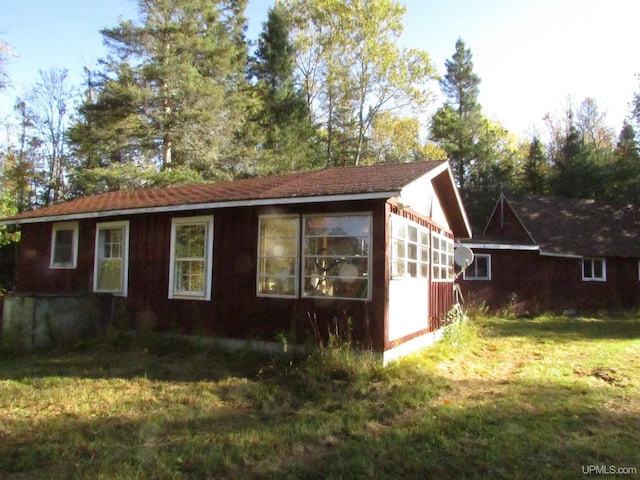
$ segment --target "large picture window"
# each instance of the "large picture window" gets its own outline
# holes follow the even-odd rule
[[[269,296],[296,297],[298,292],[298,262],[299,228],[300,220],[298,216],[260,216],[259,226],[258,265],[257,289],[258,295]]]
[[[212,263],[213,247],[213,216],[203,216],[201,217],[177,218],[172,219],[169,298],[182,298],[189,299],[210,300],[211,296]]]
[[[78,222],[53,223],[52,232],[51,249],[50,268],[55,269],[71,269],[76,268],[77,264],[78,240]]]
[[[366,299],[370,297],[371,215],[314,215],[303,217],[303,275],[304,295],[310,297],[329,297]]]
[[[129,232],[129,221],[119,222],[97,223],[96,230],[95,263],[94,268],[94,292],[106,292],[127,296],[128,264]]]
[[[432,277],[434,281],[453,281],[455,278],[453,264],[454,266],[454,244],[453,240],[443,235],[434,232],[432,236]]]
[[[425,228],[413,222],[408,221],[401,217],[394,215],[392,218],[392,240],[391,263],[391,275],[393,279],[406,278],[428,278],[430,238],[429,231]]]
[[[604,259],[598,258],[584,258],[582,261],[582,272],[583,270],[582,279],[585,281],[606,281],[606,264]]]
[[[463,272],[463,280],[491,280],[491,256],[488,254],[475,254],[473,261]]]

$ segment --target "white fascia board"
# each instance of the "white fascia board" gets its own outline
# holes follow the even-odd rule
[[[582,255],[572,254],[553,253],[540,251],[540,255],[542,256],[557,257],[569,258],[578,259],[582,259],[583,257]]]
[[[539,251],[540,247],[537,245],[529,245],[507,244],[483,243],[476,243],[456,242],[454,246],[458,247],[462,246],[467,247],[473,250],[474,248],[479,249],[502,250],[508,250],[531,251]]]
[[[37,217],[28,218],[17,220],[0,220],[0,225],[5,225],[52,222],[82,219],[157,213],[191,211],[238,207],[306,204],[380,199],[384,199],[399,196],[401,191],[389,191],[358,194],[350,194],[298,197],[290,197],[270,199],[243,200],[190,204],[115,210]]]

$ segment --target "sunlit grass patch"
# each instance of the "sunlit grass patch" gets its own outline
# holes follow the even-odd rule
[[[577,478],[583,465],[599,464],[640,467],[640,320],[630,315],[617,317],[539,317],[532,319],[485,317],[451,327],[441,343],[384,367],[369,353],[357,353],[341,343],[306,356],[269,356],[247,352],[231,353],[209,346],[167,341],[166,337],[110,338],[87,343],[76,349],[0,358],[0,478],[157,478],[336,478]]]

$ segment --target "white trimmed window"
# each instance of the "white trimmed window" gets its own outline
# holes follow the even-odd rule
[[[440,234],[433,232],[432,237],[432,277],[433,281],[452,281],[455,279],[454,270],[454,243],[452,239]]]
[[[202,300],[211,300],[211,294],[213,245],[213,215],[196,217],[176,218],[172,219],[170,256],[169,289],[168,298],[176,298]]]
[[[299,230],[300,221],[299,216],[260,216],[259,221],[257,293],[260,296],[290,297],[294,298],[298,296]]]
[[[429,258],[430,238],[429,231],[425,228],[415,223],[393,214],[392,219],[391,262],[391,275],[392,279],[408,278],[428,278],[429,270]]]
[[[78,222],[64,222],[60,223],[54,223],[52,229],[51,249],[50,268],[55,269],[73,269],[77,267],[78,241]]]
[[[491,280],[491,255],[487,254],[475,254],[473,261],[463,272],[463,280]]]
[[[128,270],[129,228],[129,221],[98,223],[96,227],[95,259],[94,268],[94,291],[110,293],[127,296]]]
[[[354,214],[352,215],[311,215],[303,217],[303,292],[306,297],[324,298],[328,297],[366,300],[370,298],[371,238],[371,214]]]
[[[583,258],[582,263],[582,281],[606,281],[606,261],[601,258]]]

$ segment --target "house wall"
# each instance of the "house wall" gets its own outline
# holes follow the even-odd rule
[[[640,297],[640,282],[638,278],[638,259],[607,258],[607,282],[582,281],[582,262],[580,258],[572,258],[540,255],[538,251],[494,250],[473,248],[475,254],[491,254],[491,280],[464,280],[460,277],[459,282],[466,301],[478,305],[483,302],[494,311],[507,308],[518,314],[534,314],[546,311],[562,311],[566,309],[579,309],[588,310],[636,306]]]
[[[283,206],[276,209],[265,207],[252,207],[184,212],[144,214],[102,219],[98,221],[130,220],[128,296],[118,298],[118,315],[135,328],[194,333],[230,338],[260,339],[274,342],[278,334],[287,334],[289,341],[301,343],[314,336],[314,330],[325,337],[328,330],[337,328],[345,334],[349,322],[353,331],[353,341],[381,352],[385,344],[385,316],[386,280],[385,259],[387,254],[385,200]],[[258,225],[259,214],[280,214],[349,213],[372,212],[372,299],[368,301],[321,298],[301,298],[297,299],[258,297],[256,293],[256,272]],[[92,291],[93,278],[96,218],[79,221],[79,245],[77,269],[49,269],[52,223],[23,224],[16,283],[16,292],[82,293]],[[175,299],[168,299],[171,226],[172,218],[180,216],[196,216],[214,214],[213,284],[211,301]]]
[[[388,279],[388,312],[387,317],[385,350],[389,350],[400,344],[408,342],[439,330],[443,316],[447,314],[453,305],[453,281],[434,281],[431,277],[433,271],[429,268],[430,277],[426,279],[411,278],[392,280],[389,269],[385,274]],[[397,202],[391,201],[388,205],[388,220],[387,232],[391,232],[391,215],[397,215],[416,223],[429,230],[444,235],[453,240],[453,233],[443,224],[438,224],[432,219],[410,208],[401,208]],[[390,256],[390,234],[388,234],[386,253]],[[387,258],[386,265],[391,264]]]

